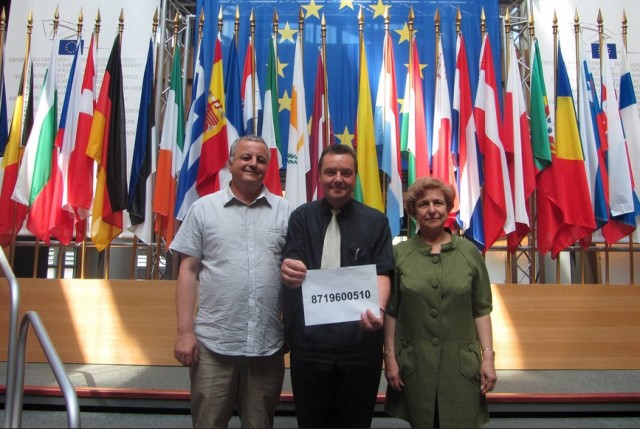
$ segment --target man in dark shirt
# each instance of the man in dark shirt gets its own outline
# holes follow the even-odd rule
[[[332,209],[340,209],[337,219],[340,232],[340,267],[372,264],[376,266],[379,297],[381,310],[386,307],[390,291],[390,275],[393,269],[392,241],[387,218],[383,213],[352,200],[357,171],[357,160],[353,149],[344,145],[331,145],[324,150],[319,161],[319,175],[324,195],[323,199],[302,205],[291,214],[281,269],[281,279],[285,283],[284,304],[285,335],[291,349],[291,378],[299,427],[370,427],[380,380],[382,364],[382,337],[383,311],[378,318],[370,309],[361,314],[361,321],[305,326],[301,288],[307,269],[320,269],[324,237],[332,216]]]

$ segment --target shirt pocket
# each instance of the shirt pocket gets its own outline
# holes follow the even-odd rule
[[[478,344],[475,341],[459,342],[459,372],[468,380],[476,386],[480,386],[480,374],[481,358]]]
[[[412,338],[400,336],[395,345],[397,351],[396,353],[396,357],[400,370],[401,377],[405,380],[415,371],[416,362],[415,357],[415,346]]]
[[[273,254],[279,258],[285,243],[287,228],[288,227],[284,226],[265,225],[265,233],[263,237],[265,247],[269,249]]]

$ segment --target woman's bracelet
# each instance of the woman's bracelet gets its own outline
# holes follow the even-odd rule
[[[492,348],[488,347],[484,348],[482,348],[482,352],[483,356],[488,353],[493,355],[495,358],[495,352]]]

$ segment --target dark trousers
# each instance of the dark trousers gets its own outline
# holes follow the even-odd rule
[[[380,382],[382,359],[380,351],[354,352],[303,351],[292,350],[290,358],[291,376],[298,426],[302,428],[324,427],[343,428],[370,427]]]

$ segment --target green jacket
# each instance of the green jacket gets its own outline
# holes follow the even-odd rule
[[[396,318],[395,351],[405,386],[401,393],[388,388],[385,410],[389,414],[406,420],[414,427],[432,427],[437,395],[440,427],[477,427],[487,423],[489,418],[485,396],[480,394],[480,381],[481,349],[476,333],[474,319],[489,314],[492,309],[491,285],[485,263],[479,251],[471,242],[452,234],[452,241],[442,246],[440,254],[431,255],[431,248],[418,235],[394,247],[395,277],[387,313]]]

